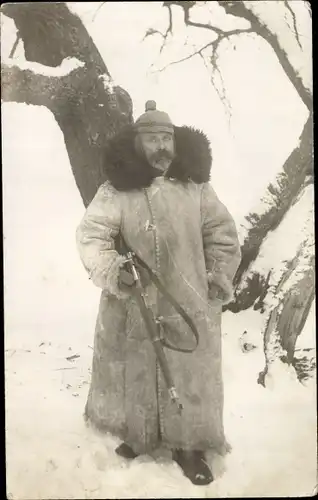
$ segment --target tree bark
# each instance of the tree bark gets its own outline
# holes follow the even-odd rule
[[[298,374],[297,360],[295,358],[295,348],[297,340],[303,329],[313,302],[315,290],[314,228],[313,185],[307,185],[303,189],[284,220],[263,244],[260,254],[251,271],[257,273],[264,279],[267,275],[267,288],[266,293],[262,299],[263,313],[266,317],[266,326],[262,333],[264,341],[264,349],[266,364],[257,381],[265,386],[266,376],[272,362],[279,358],[283,361],[294,366]],[[276,249],[277,241],[281,243],[282,247]],[[259,308],[259,303],[255,303],[254,308]]]
[[[109,75],[108,70],[98,50],[79,17],[71,12],[65,3],[61,2],[48,3],[26,2],[21,3],[12,3],[2,5],[1,12],[14,20],[17,29],[24,44],[25,58],[29,61],[35,61],[47,66],[55,67],[59,66],[66,57],[75,57],[86,63],[89,66],[93,65],[96,72],[101,75],[105,73]]]
[[[1,12],[13,19],[24,44],[26,60],[52,67],[60,66],[64,58],[75,57],[86,65],[62,78],[37,75],[32,72],[4,66],[2,70],[2,100],[47,106],[53,114],[63,134],[73,174],[85,206],[89,204],[99,186],[105,179],[103,172],[104,148],[107,141],[118,129],[132,121],[132,102],[128,93],[119,86],[112,87],[108,70],[100,54],[80,19],[70,11],[64,3],[24,3],[2,5]]]
[[[301,367],[295,355],[295,348],[298,336],[301,334],[309,313],[315,294],[315,272],[314,259],[313,255],[308,258],[308,268],[305,272],[300,266],[296,266],[294,273],[300,272],[302,278],[286,291],[280,303],[270,312],[268,321],[264,334],[264,347],[266,362],[265,368],[259,373],[258,383],[266,387],[266,375],[270,369],[270,365],[278,357],[284,362],[290,365],[294,366],[298,377],[301,381],[303,375]],[[279,285],[276,289],[276,293],[279,293]],[[288,275],[288,270],[284,276]]]
[[[250,213],[245,219],[251,224],[242,246],[242,259],[234,280],[235,288],[235,300],[226,307],[233,312],[238,312],[252,306],[257,299],[263,299],[268,283],[269,276],[253,273],[248,275],[251,264],[257,259],[262,243],[270,231],[274,231],[279,225],[287,212],[302,189],[307,178],[313,174],[313,124],[312,115],[310,115],[305,125],[297,147],[292,152],[283,166],[282,172],[276,178],[275,183],[268,186],[265,194],[266,204],[262,205],[262,210],[257,213]]]

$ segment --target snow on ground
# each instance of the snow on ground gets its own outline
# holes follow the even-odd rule
[[[227,312],[223,318],[224,343],[225,425],[233,450],[225,459],[215,456],[209,456],[217,481],[206,487],[196,487],[186,479],[168,454],[158,452],[154,457],[142,456],[129,464],[113,452],[119,441],[111,436],[99,434],[85,426],[82,416],[89,383],[94,326],[100,291],[92,285],[81,265],[75,246],[75,229],[83,214],[84,209],[73,179],[61,132],[47,109],[6,102],[2,108],[3,138],[4,261],[5,283],[5,355],[7,494],[11,499],[140,498],[289,496],[312,495],[316,484],[316,411],[314,382],[306,386],[299,384],[292,369],[280,363],[271,367],[269,387],[265,389],[256,383],[258,373],[264,364],[260,334],[263,318],[257,311],[246,311],[238,315]],[[248,353],[241,350],[241,338],[244,331],[247,339],[257,347]]]

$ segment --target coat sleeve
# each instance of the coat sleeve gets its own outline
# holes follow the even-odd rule
[[[209,298],[212,299],[216,298],[221,300],[224,304],[230,302],[233,297],[233,279],[241,259],[241,254],[237,231],[234,221],[228,210],[218,198],[213,188],[209,183],[205,183],[202,190],[201,199],[202,233],[209,289]]]
[[[114,238],[118,235],[121,223],[121,208],[118,194],[108,183],[104,183],[98,190],[94,198],[88,207],[76,231],[76,241],[81,260],[93,283],[97,286],[120,298],[124,298],[127,295],[119,289],[118,284],[119,271],[126,257],[119,254],[115,249],[115,242]]]

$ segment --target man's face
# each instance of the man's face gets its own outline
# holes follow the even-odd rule
[[[172,133],[164,132],[155,132],[151,133],[140,133],[140,140],[143,151],[150,165],[164,172],[168,169],[174,157],[174,141]]]

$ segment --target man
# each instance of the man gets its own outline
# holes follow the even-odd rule
[[[214,478],[206,461],[205,452],[211,448],[223,454],[228,450],[223,428],[223,387],[221,367],[221,307],[232,298],[232,281],[240,260],[240,252],[236,229],[232,217],[217,197],[209,182],[211,163],[210,145],[204,134],[191,128],[174,126],[166,113],[157,110],[154,101],[147,101],[145,112],[136,122],[112,139],[107,149],[105,164],[105,174],[108,180],[100,188],[89,206],[77,231],[77,244],[82,261],[94,284],[103,289],[96,326],[91,385],[85,411],[86,417],[93,425],[120,437],[124,442],[115,451],[126,458],[133,458],[139,454],[149,452],[160,446],[168,447],[185,474],[194,484],[209,484]],[[147,300],[160,326],[160,335],[178,349],[163,348],[184,408],[181,416],[171,401],[152,345],[149,339],[128,278],[124,255],[119,253],[118,236],[123,236],[125,242],[156,274],[167,291],[191,318],[199,334],[199,344],[192,353],[179,352],[185,348],[193,348],[193,332],[145,272],[140,272]]]

